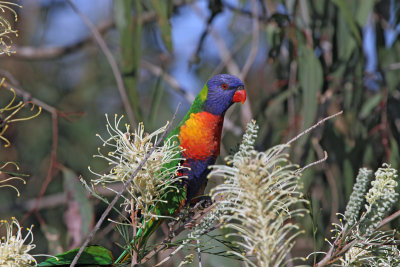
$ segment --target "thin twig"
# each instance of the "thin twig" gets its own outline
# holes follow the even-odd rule
[[[339,200],[339,196],[337,184],[334,176],[332,172],[331,168],[328,163],[324,170],[329,186],[329,188],[331,192],[332,201],[331,201],[330,222],[333,223],[337,223],[337,219],[338,220],[336,215],[338,211]],[[319,158],[322,158],[324,153],[326,153],[326,151],[324,151],[319,143],[321,136],[317,137],[319,138],[312,138],[311,142]],[[327,229],[328,232],[331,229]]]
[[[161,266],[170,259],[184,247],[184,245],[180,245],[180,246],[170,253],[169,254],[169,255],[153,266],[156,267]]]
[[[281,149],[277,150],[276,154],[278,154],[280,153],[292,143],[304,135],[308,133],[326,121],[335,117],[343,113],[343,111],[340,111],[319,121],[317,123],[303,131],[293,138],[289,140],[286,144],[286,146],[283,146]]]
[[[381,221],[377,227],[377,229],[381,228],[381,227],[399,217],[400,217],[400,210],[390,215]]]
[[[287,145],[289,145],[304,135],[308,133],[322,124],[326,121],[335,117],[342,114],[344,112],[342,111],[341,111],[334,114],[324,118],[323,119],[319,121],[315,124],[302,132],[293,138],[289,140],[286,144]]]
[[[257,54],[259,46],[259,22],[257,14],[257,9],[258,11],[256,0],[251,0],[252,23],[252,44],[250,53],[244,65],[240,74],[241,79],[242,78],[246,77],[250,69],[253,64]]]
[[[101,225],[109,213],[123,193],[126,189],[131,183],[146,162],[150,156],[159,145],[164,139],[172,124],[176,117],[176,115],[180,106],[180,102],[177,108],[172,118],[172,119],[167,128],[164,132],[161,137],[151,149],[145,156],[128,180],[124,183],[123,187],[113,199],[107,208],[103,213],[93,229],[88,236],[85,241],[80,248],[77,254],[74,258],[70,266],[72,267],[75,266],[84,249],[85,249],[94,236],[97,231],[99,230]]]
[[[45,110],[52,114],[57,113],[57,109],[51,106],[36,98],[32,97],[30,93],[26,91],[21,88],[17,79],[9,72],[5,70],[0,70],[0,74],[1,76],[5,76],[7,80],[11,81],[11,84],[9,84],[9,87],[12,87],[16,93],[18,95],[22,97],[24,101],[29,101],[36,105],[40,106]]]
[[[29,211],[35,208],[38,211],[45,209],[54,208],[59,206],[66,205],[67,201],[67,196],[65,192],[60,193],[48,194],[42,197],[39,206],[35,207],[37,199],[33,198],[24,202],[11,205],[12,206],[6,205],[0,205],[0,210],[4,212],[10,212],[15,209],[25,211]],[[115,192],[109,190],[101,185],[96,185],[94,190],[100,194],[104,196],[110,196],[115,195]],[[122,187],[122,185],[116,184],[108,186],[114,189],[112,190],[119,191]],[[91,195],[88,193],[88,198]]]
[[[178,81],[172,76],[166,72],[160,67],[150,62],[145,60],[141,60],[141,63],[142,67],[146,69],[156,76],[162,76],[162,77],[167,84],[175,91],[180,94],[186,99],[188,103],[192,103],[194,101],[195,97],[195,96],[190,93],[186,90],[182,88]]]
[[[242,38],[235,43],[233,48],[231,50],[231,54],[233,55],[237,54],[238,51],[247,43],[247,39],[246,38]],[[221,61],[218,66],[214,69],[211,75],[212,76],[216,75],[217,74],[221,73],[222,70],[226,67],[226,63],[225,61]]]
[[[290,64],[289,70],[290,70],[289,74],[288,87],[289,92],[291,92],[288,97],[288,107],[289,127],[289,131],[288,136],[292,138],[292,130],[296,130],[297,129],[296,124],[296,115],[295,108],[294,93],[296,88],[297,82],[296,84],[297,70],[297,63],[294,59]]]
[[[87,16],[81,12],[71,0],[66,0],[72,8],[81,18],[87,26],[92,33],[96,41],[100,47],[102,51],[106,57],[109,63],[116,81],[119,93],[120,93],[121,100],[123,104],[131,125],[135,125],[135,119],[133,114],[133,110],[130,103],[123,80],[120,70],[116,61],[100,33],[93,23],[89,20]]]
[[[137,214],[138,210],[134,210],[134,201],[132,197],[131,202],[131,206],[132,208],[130,214],[131,212],[131,217],[133,232],[132,234],[133,238],[136,237],[137,233],[137,220],[138,222]],[[135,265],[137,262],[137,254],[135,250],[133,250],[133,254],[131,257],[131,267],[135,266]]]
[[[58,117],[57,112],[53,112],[55,113],[51,113],[52,117],[52,126],[53,136],[50,161],[49,166],[49,167],[46,178],[42,185],[41,189],[37,198],[34,206],[32,210],[25,215],[24,218],[25,220],[33,211],[37,211],[37,209],[39,205],[42,198],[46,191],[48,186],[51,182],[52,181],[55,169],[57,152],[58,142]]]
[[[300,169],[299,169],[296,171],[300,173],[302,172],[306,169],[307,169],[315,165],[317,165],[327,160],[328,156],[328,154],[325,150],[324,152],[324,157],[320,159],[309,164],[308,164]]]
[[[201,252],[200,243],[200,239],[197,239],[196,242],[198,246],[197,248],[198,256],[198,266],[201,267],[202,267],[202,263]]]
[[[223,5],[232,11],[238,14],[245,16],[249,16],[253,18],[254,18],[253,12],[248,10],[242,9],[226,1],[223,1]],[[264,16],[262,15],[258,15],[257,18],[258,21],[264,23],[268,22],[269,18],[269,16],[268,15]]]

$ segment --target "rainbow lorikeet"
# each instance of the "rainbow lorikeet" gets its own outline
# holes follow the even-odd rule
[[[161,216],[168,216],[172,217],[178,213],[184,205],[190,203],[192,199],[203,194],[207,181],[207,176],[210,171],[208,167],[214,164],[220,152],[220,143],[225,111],[235,102],[245,103],[246,95],[243,82],[238,78],[234,76],[226,74],[221,74],[213,77],[207,82],[201,91],[197,96],[189,110],[183,119],[167,138],[171,138],[178,143],[181,149],[181,156],[185,162],[175,161],[165,166],[168,170],[172,164],[183,164],[185,168],[180,171],[178,175],[184,177],[179,185],[173,190],[168,191],[164,197],[167,202],[159,202],[154,209],[155,213]],[[144,230],[139,229],[137,233],[139,240],[139,246],[145,243],[150,235],[158,228],[163,221],[161,218],[152,218],[145,226]],[[130,255],[127,250],[117,259],[116,263],[125,261]]]

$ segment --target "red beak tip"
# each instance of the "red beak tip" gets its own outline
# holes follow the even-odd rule
[[[245,102],[246,98],[246,94],[245,90],[240,90],[236,91],[233,97],[233,102],[241,102],[243,104]]]

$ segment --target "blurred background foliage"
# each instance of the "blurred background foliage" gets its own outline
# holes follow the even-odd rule
[[[220,161],[237,146],[247,122],[254,117],[260,127],[257,148],[261,150],[287,141],[322,118],[343,110],[343,115],[316,129],[293,145],[290,153],[293,161],[302,165],[324,157],[323,150],[329,152],[327,161],[306,171],[303,176],[304,190],[312,203],[313,215],[300,222],[307,233],[299,238],[293,252],[294,256],[305,256],[314,251],[327,249],[323,238],[330,236],[331,222],[336,222],[336,212],[343,212],[359,168],[365,166],[375,170],[385,161],[398,169],[400,133],[400,44],[398,35],[400,30],[400,2],[393,0],[212,0],[208,1],[170,0],[131,0],[71,1],[92,22],[117,62],[121,74],[113,73],[109,60],[81,17],[63,0],[17,1],[23,8],[12,6],[18,14],[18,21],[10,19],[18,33],[18,38],[12,38],[14,52],[11,56],[1,55],[0,74],[19,91],[20,100],[39,100],[47,106],[39,117],[23,123],[11,125],[4,136],[12,142],[12,147],[0,146],[0,161],[17,161],[23,173],[30,175],[25,186],[17,185],[23,195],[18,199],[14,191],[2,188],[0,196],[1,218],[16,216],[25,225],[35,224],[36,253],[44,252],[54,254],[78,246],[105,206],[87,196],[76,177],[92,178],[87,167],[104,171],[103,162],[91,159],[100,143],[94,134],[106,131],[104,113],[126,114],[127,122],[136,123],[143,121],[150,132],[170,120],[178,103],[182,103],[176,123],[183,117],[194,98],[208,78],[217,73],[229,73],[240,76],[245,82],[249,100],[242,106],[236,105],[228,114],[223,135]],[[94,240],[118,253],[118,236],[108,222]],[[220,266],[228,263],[224,258],[207,255],[203,257],[205,266]],[[7,104],[12,94],[1,87],[0,106]],[[115,80],[119,74],[127,96]],[[175,261],[179,262],[185,255],[177,255]],[[319,231],[313,240],[313,229]]]

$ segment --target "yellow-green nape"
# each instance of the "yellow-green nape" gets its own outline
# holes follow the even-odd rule
[[[208,91],[208,87],[207,83],[206,83],[201,91],[198,96],[201,99],[199,100],[205,101],[207,98]]]

